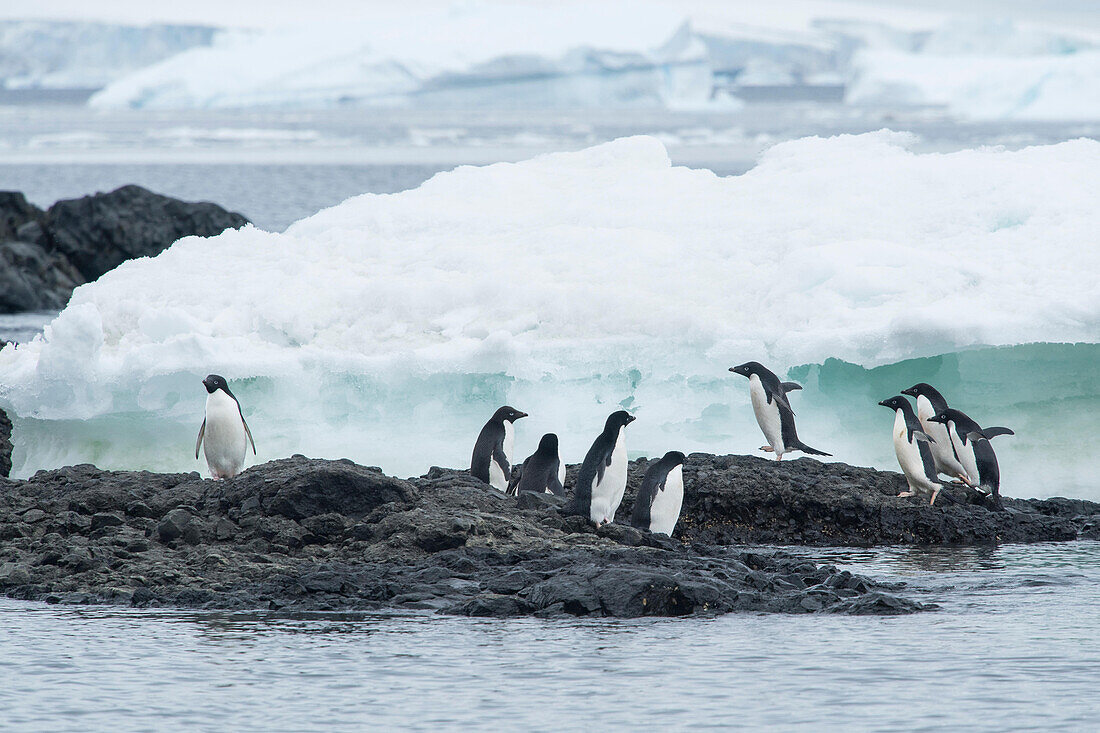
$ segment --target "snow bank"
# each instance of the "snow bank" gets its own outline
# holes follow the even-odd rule
[[[730,364],[756,358],[777,368],[836,357],[868,366],[985,344],[1100,340],[1100,249],[1095,246],[1100,223],[1100,142],[1081,140],[1011,152],[987,148],[947,154],[914,154],[905,135],[884,131],[868,135],[801,139],[776,146],[749,172],[736,178],[671,166],[663,145],[651,138],[627,138],[579,152],[548,155],[521,163],[458,168],[401,194],[358,196],[274,234],[248,228],[207,239],[185,238],[156,258],[129,262],[81,289],[40,340],[0,352],[0,405],[16,414],[18,471],[82,459],[107,464],[194,469],[188,446],[202,416],[201,376],[216,371],[235,381],[264,458],[299,451],[326,456],[345,455],[402,472],[468,459],[469,440],[491,407],[508,401],[533,414],[524,427],[532,448],[542,429],[562,432],[564,450],[581,453],[607,411],[621,404],[640,412],[632,448],[658,450],[667,443],[724,450],[756,448],[727,444],[730,414],[741,414],[747,391],[725,372]]]

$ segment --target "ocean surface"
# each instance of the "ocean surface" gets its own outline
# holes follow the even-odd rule
[[[773,729],[819,731],[1094,731],[1100,727],[1100,638],[1095,634],[1100,591],[1100,542],[987,548],[793,550],[849,570],[907,584],[902,593],[940,609],[903,617],[798,616],[734,614],[711,619],[473,620],[430,615],[229,613],[55,606],[0,599],[0,726],[4,731],[245,731],[404,729],[591,730]]]

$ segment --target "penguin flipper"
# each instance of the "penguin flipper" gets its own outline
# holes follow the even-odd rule
[[[927,434],[922,431],[916,430],[911,431],[911,438],[914,438],[919,441],[923,441],[929,443],[937,443],[931,436]]]
[[[983,438],[988,440],[1001,435],[1015,435],[1014,431],[1005,427],[992,427],[968,433],[967,438],[972,441]]]
[[[553,469],[550,479],[548,482],[548,487],[555,496],[563,497],[566,493],[565,489],[558,477],[558,464],[556,464]]]
[[[518,495],[518,488],[523,472],[523,466],[516,466],[513,470],[505,492],[508,495]]]
[[[200,429],[196,444],[195,453],[196,461],[199,457],[199,453],[202,442],[203,441],[206,423],[205,417]]]
[[[506,456],[503,449],[503,438],[494,447],[492,454],[492,459],[496,461],[499,466],[506,477],[510,478],[513,472],[513,469]]]
[[[784,392],[788,392],[803,389],[801,385],[797,383],[793,382],[782,382],[780,385]]]
[[[775,401],[779,405],[789,411],[793,415],[795,414],[786,397],[784,389],[781,385],[779,390],[768,395],[770,399]]]
[[[253,437],[249,428],[245,420],[242,412],[241,414],[242,422],[244,429],[253,449],[254,455],[257,455],[256,448]]]

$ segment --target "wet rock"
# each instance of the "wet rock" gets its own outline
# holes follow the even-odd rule
[[[1079,517],[1100,517],[1095,504],[1006,502],[1007,512],[995,513],[977,505],[932,510],[893,496],[898,476],[839,465],[776,465],[741,457],[691,456],[685,469],[688,496],[681,525],[672,539],[615,523],[596,530],[584,517],[562,516],[555,501],[527,505],[473,479],[467,472],[439,468],[406,482],[346,461],[311,460],[298,456],[257,466],[230,480],[205,482],[194,474],[107,472],[86,465],[41,472],[28,481],[0,480],[0,536],[4,537],[0,592],[14,597],[59,602],[97,602],[166,607],[325,609],[416,608],[479,616],[578,616],[709,615],[736,611],[804,613],[898,614],[925,608],[898,596],[893,586],[774,550],[751,551],[726,545],[739,541],[787,542],[797,536],[816,544],[876,543],[893,539],[983,541],[990,527],[1003,536],[1044,537],[1089,525]],[[628,494],[619,518],[626,516],[645,463],[630,465]]]
[[[12,465],[11,457],[13,448],[11,440],[12,428],[12,424],[6,413],[0,408],[0,478],[5,478],[9,476]],[[0,350],[5,346],[5,342],[0,341]],[[0,284],[0,288],[4,287]]]
[[[545,492],[541,493],[524,491],[519,493],[517,499],[517,508],[525,510],[543,510],[560,507],[564,504],[563,498]]]
[[[181,539],[188,544],[195,545],[201,541],[201,530],[195,519],[190,512],[184,509],[174,509],[168,513],[156,528],[156,534],[161,542],[167,543],[177,539]]]
[[[103,512],[105,513],[98,513],[92,516],[90,522],[90,530],[93,531],[108,527],[116,527],[123,524],[123,519],[116,514]]]

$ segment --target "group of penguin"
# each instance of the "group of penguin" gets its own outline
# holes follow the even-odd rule
[[[995,508],[1000,508],[998,464],[990,439],[1014,432],[1004,427],[983,428],[963,412],[950,408],[942,395],[930,385],[921,382],[878,404],[895,410],[893,440],[896,454],[909,488],[898,496],[928,496],[932,505],[944,486],[939,477],[941,473],[989,496]],[[512,465],[516,421],[528,415],[507,405],[498,409],[481,430],[472,452],[471,475],[506,493],[535,492],[565,496],[565,463],[561,460],[558,437],[553,432],[543,435],[535,452],[516,469]],[[597,526],[613,522],[626,489],[628,465],[624,429],[637,418],[621,410],[612,413],[583,460],[566,511],[587,517]],[[195,456],[202,450],[214,479],[230,478],[242,471],[249,444],[256,455],[255,443],[239,402],[222,376],[211,374],[202,381],[207,393],[205,417],[198,434]],[[748,378],[752,407],[767,442],[760,450],[774,454],[777,460],[793,451],[822,456],[832,455],[808,446],[799,439],[788,394],[802,388],[795,382],[784,382],[758,362],[747,362],[728,370]],[[671,450],[646,469],[630,521],[636,527],[671,535],[679,518],[684,496],[684,453]],[[902,394],[916,399],[917,410]]]

